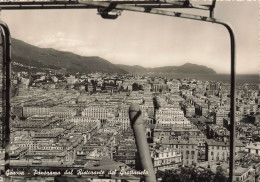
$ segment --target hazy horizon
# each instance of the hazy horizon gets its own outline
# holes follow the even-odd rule
[[[188,63],[192,64],[196,64],[197,63],[193,63],[188,61],[183,63],[182,63],[179,65],[165,65],[154,67],[149,67],[143,66],[141,67],[148,68],[152,68],[150,69],[155,68],[161,67],[172,66],[181,66]],[[259,75],[259,73],[235,73],[238,75]],[[230,75],[230,73],[218,73],[217,71],[212,68],[210,69],[212,69],[217,72],[216,73],[216,74],[221,75]],[[119,63],[122,65],[133,66],[141,66],[139,65],[130,65],[126,63],[127,64],[123,64]],[[111,62],[111,63],[116,65],[118,63],[113,63],[112,61],[105,59],[110,62]],[[101,57],[103,56],[95,55],[104,59],[106,58]],[[58,51],[62,51],[64,50],[58,50],[54,48],[52,48]],[[197,65],[205,66],[206,65],[198,64]],[[31,43],[29,43],[25,41],[24,41],[25,43],[29,44]],[[11,38],[13,38],[18,40],[20,40],[14,37]],[[72,52],[70,53],[76,54],[78,53],[74,53]],[[33,45],[34,46],[38,47],[39,46]],[[71,52],[69,51],[64,51],[66,52]],[[210,68],[209,66],[208,68]]]
[[[107,20],[103,19],[98,15],[96,10],[14,10],[10,11],[2,10],[1,12],[2,20],[6,22],[9,27],[13,37],[39,47],[46,48],[52,48],[62,51],[67,51],[84,56],[98,56],[103,58],[114,64],[135,65],[146,67],[179,66],[188,63],[203,65],[213,69],[219,74],[230,74],[230,43],[228,33],[224,27],[215,24],[176,18],[163,16],[146,14],[123,11],[121,16],[114,20]],[[258,6],[257,2],[235,2],[217,2],[215,10],[215,17],[231,23],[234,29],[236,40],[236,74],[259,74],[258,47]]]

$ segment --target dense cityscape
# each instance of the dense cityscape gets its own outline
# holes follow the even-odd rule
[[[138,181],[142,178],[140,162],[132,130],[130,124],[128,111],[131,103],[138,103],[141,109],[154,169],[158,180],[165,181],[179,181],[187,179],[194,179],[210,181],[224,181],[228,179],[230,114],[230,84],[221,82],[182,78],[174,79],[152,76],[126,75],[95,73],[86,75],[78,74],[60,74],[52,72],[44,73],[45,72],[29,73],[24,71],[13,73],[12,78],[10,137],[11,144],[10,159],[11,168],[8,172],[12,181],[54,181],[54,177],[58,175],[83,176],[91,181],[97,181],[102,178],[108,181],[119,181],[123,179],[130,181]],[[236,86],[236,118],[235,177],[235,181],[259,181],[260,167],[260,139],[259,108],[260,104],[259,85],[243,83]],[[4,150],[2,150],[2,162],[4,158]]]

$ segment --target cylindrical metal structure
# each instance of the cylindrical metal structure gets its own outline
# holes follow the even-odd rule
[[[230,132],[230,152],[229,171],[229,179],[231,182],[235,181],[234,176],[235,171],[234,167],[235,161],[235,151],[236,145],[235,147],[236,135],[236,120],[235,122],[236,114],[236,79],[235,74],[236,76],[235,69],[235,55],[236,57],[235,50],[235,39],[234,34],[231,27],[230,26],[226,24],[221,24],[224,25],[226,27],[229,32],[230,36],[231,48],[231,78],[230,76],[231,82],[231,88],[230,92],[231,96],[231,104],[230,108],[231,116],[230,120],[231,125]]]
[[[148,171],[148,175],[145,175],[145,181],[148,182],[156,182],[156,178],[154,170],[150,152],[149,153],[149,148],[143,124],[142,116],[140,108],[138,104],[132,103],[129,109],[129,114],[131,126],[133,130],[136,144],[139,156],[143,170],[144,170]]]
[[[2,146],[5,150],[4,160],[5,160],[4,168],[4,172],[6,172],[10,167],[10,100],[11,80],[11,38],[9,29],[7,25],[2,21],[0,21],[0,27],[3,33],[3,41],[2,39],[3,47],[3,74],[4,78],[2,88],[2,95],[3,95],[2,99],[2,104],[3,110],[2,114],[3,122],[2,134],[3,146]],[[5,177],[5,182],[9,181],[9,177]]]

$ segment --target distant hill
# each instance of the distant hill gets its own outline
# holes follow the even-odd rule
[[[101,72],[106,73],[119,73],[124,74],[128,72],[119,68],[105,59],[96,56],[94,57],[87,57],[81,56],[68,52],[58,51],[54,49],[44,48],[39,48],[26,43],[22,41],[16,39],[12,39],[12,59],[14,63],[13,66],[14,71],[20,71],[25,70],[25,71],[29,70],[42,71],[50,69],[56,70],[67,73],[74,73],[78,72],[83,73]]]
[[[153,68],[147,68],[140,66],[130,66],[118,64],[116,65],[120,68],[127,71],[127,72],[135,74],[153,73],[174,74],[188,75],[201,74],[199,75],[208,74],[216,74],[216,72],[212,69],[205,66],[195,64],[187,63],[181,66],[168,66]]]
[[[153,69],[143,67],[138,65],[131,66],[119,64],[117,64],[115,65],[122,69],[128,72],[129,73],[138,74],[150,72],[148,71]]]
[[[106,60],[102,58],[97,56],[91,57],[82,56],[69,52],[59,51],[54,49],[48,48],[41,48],[37,47],[16,39],[12,39],[12,69],[15,71],[40,71],[53,70],[64,73],[77,73],[77,72],[85,74],[96,72],[109,73],[114,73],[125,74],[129,73],[138,74],[175,74],[177,75],[216,74],[214,70],[205,66],[188,63],[181,66],[169,66],[153,68],[146,68],[138,65],[132,66],[125,65],[119,64],[113,64]]]
[[[189,63],[187,63],[181,66],[169,66],[154,68],[153,71],[158,72],[167,73],[172,72],[170,73],[181,74],[216,74],[216,72],[212,69],[202,65],[193,64]]]

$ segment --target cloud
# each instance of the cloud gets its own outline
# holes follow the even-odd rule
[[[81,40],[71,37],[69,37],[66,33],[62,32],[58,32],[56,33],[46,37],[46,36],[40,39],[38,38],[40,37],[34,38],[36,37],[29,37],[27,38],[28,42],[29,42],[38,47],[45,48],[52,48],[57,50],[71,52],[84,56],[96,56],[99,51],[93,46],[91,44]]]

